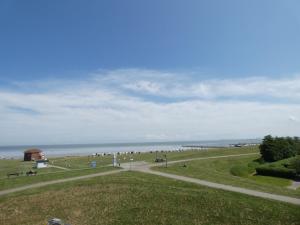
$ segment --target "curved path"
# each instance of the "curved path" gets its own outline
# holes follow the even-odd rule
[[[243,154],[235,154],[219,156],[202,157],[193,158],[185,159],[180,160],[168,161],[168,164],[173,164],[183,162],[194,161],[198,160],[213,159],[235,157],[246,156],[253,155],[257,155],[261,153],[245,153]],[[165,164],[165,162],[161,163],[159,164]],[[155,166],[157,166],[157,164],[152,164]]]
[[[68,178],[56,180],[42,182],[33,184],[11,189],[0,191],[0,196],[16,192],[27,190],[29,189],[42,187],[54,184],[64,183],[65,182],[74,181],[78,180],[91,178],[95,177],[108,175],[118,173],[124,170],[114,170],[110,171],[92,174],[80,176]]]
[[[281,195],[273,194],[257,191],[252,190],[244,188],[236,187],[228,185],[221,184],[207,181],[178,175],[165,173],[157,171],[149,170],[140,170],[140,171],[148,173],[165,177],[169,178],[183,181],[197,184],[213,188],[229,191],[241,193],[253,196],[258,197],[274,200],[285,202],[293,204],[300,205],[300,199]]]
[[[172,174],[152,170],[149,168],[158,164],[149,164],[145,162],[135,162],[133,163],[127,163],[122,166],[124,169],[137,171],[151,174],[165,177],[177,180],[193,183],[213,188],[220,189],[228,191],[236,192],[252,196],[284,202],[293,204],[300,205],[300,199],[276,194],[272,194],[264,192],[252,190],[249,189],[216,183],[194,178]],[[198,160],[201,159],[222,158],[227,157],[231,157],[247,155],[248,154],[240,154],[238,155],[228,155],[226,156],[198,158]],[[187,160],[184,160],[172,161],[167,164],[197,160],[195,159]]]
[[[68,171],[71,169],[64,167],[53,165],[48,165],[48,167],[56,168],[64,170],[68,170]]]
[[[126,171],[131,170],[142,172],[174,179],[183,181],[197,184],[209,187],[229,191],[241,193],[252,196],[284,202],[293,204],[300,205],[300,199],[281,195],[273,194],[237,187],[207,181],[193,178],[160,172],[151,170],[150,167],[159,165],[157,164],[151,164],[144,162],[133,162],[131,163],[126,163],[122,165],[123,169],[104,172],[69,178],[49,181],[28,185],[21,187],[0,191],[0,196],[20,191],[27,190],[33,188],[43,187],[49,185],[90,178],[118,173],[122,171]],[[197,158],[181,160],[174,161],[168,162],[168,164],[173,163],[183,162],[195,160],[200,160],[217,158],[234,157],[257,154],[258,153],[249,153],[247,154],[229,155]]]

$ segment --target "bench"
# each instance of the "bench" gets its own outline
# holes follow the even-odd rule
[[[10,178],[12,176],[18,176],[24,173],[22,172],[12,172],[14,173],[9,173],[7,174],[7,178]]]

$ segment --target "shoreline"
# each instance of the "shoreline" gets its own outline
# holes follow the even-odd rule
[[[94,154],[112,153],[125,152],[140,152],[163,151],[175,151],[182,150],[199,149],[197,150],[212,148],[219,148],[238,147],[242,146],[234,146],[242,144],[243,142],[245,146],[258,144],[257,139],[242,140],[238,140],[214,141],[185,142],[178,142],[168,143],[164,142],[159,144],[156,142],[151,143],[131,144],[125,144],[121,145],[117,144],[106,145],[108,144],[90,145],[55,145],[29,147],[28,146],[8,147],[0,147],[0,159],[22,159],[25,150],[29,148],[36,148],[41,149],[44,153],[46,157],[52,157],[50,158],[59,157],[86,156]]]
[[[45,158],[49,158],[68,157],[90,157],[111,156],[115,153],[118,155],[123,155],[138,154],[149,153],[153,153],[155,154],[156,152],[163,153],[178,152],[189,151],[193,150],[194,151],[201,151],[213,149],[220,149],[218,148],[226,149],[230,148],[230,146],[226,147],[222,146],[223,147],[218,147],[212,146],[214,147],[196,148],[185,148],[168,150],[164,149],[156,150],[151,150],[131,151],[113,151],[107,152],[109,151],[103,152],[88,152],[79,154],[78,152],[72,154],[68,153],[54,154],[44,154],[48,157]],[[0,160],[19,160],[23,159],[23,156],[17,157],[4,157],[0,156]]]

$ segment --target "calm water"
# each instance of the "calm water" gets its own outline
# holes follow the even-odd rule
[[[158,142],[136,143],[126,143],[104,144],[88,144],[66,145],[48,145],[26,146],[0,146],[0,158],[12,158],[22,158],[24,150],[31,148],[38,148],[44,151],[46,156],[54,156],[77,155],[86,155],[96,153],[100,153],[107,152],[105,153],[120,152],[138,151],[142,152],[160,150],[171,150],[182,149],[182,146],[189,145],[214,146],[227,147],[231,144],[242,143],[258,143],[262,140],[256,139],[240,139],[238,140],[227,140],[205,141],[166,142]]]

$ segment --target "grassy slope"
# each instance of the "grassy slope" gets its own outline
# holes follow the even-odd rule
[[[243,156],[239,157],[225,158],[217,159],[199,160],[187,162],[187,167],[182,167],[183,163],[179,163],[171,165],[168,168],[160,167],[153,168],[161,171],[171,173],[197,178],[220,183],[236,186],[238,186],[261,191],[279,194],[292,196],[296,197],[300,197],[300,189],[296,190],[297,191],[286,188],[286,186],[290,185],[291,181],[286,179],[280,178],[259,176],[255,176],[243,177],[233,176],[230,172],[231,167],[235,165],[246,165],[251,162],[258,157],[256,156]]]
[[[133,172],[124,172],[116,175],[55,185],[44,188],[36,189],[0,198],[0,224],[10,224],[35,225],[46,224],[47,218],[58,217],[73,225],[120,224],[129,225],[136,224],[151,225],[168,224],[172,225],[183,224],[219,224],[226,225],[241,224],[292,225],[300,224],[300,207],[279,202],[266,200],[235,193],[212,189],[188,183],[176,181],[152,175]]]

